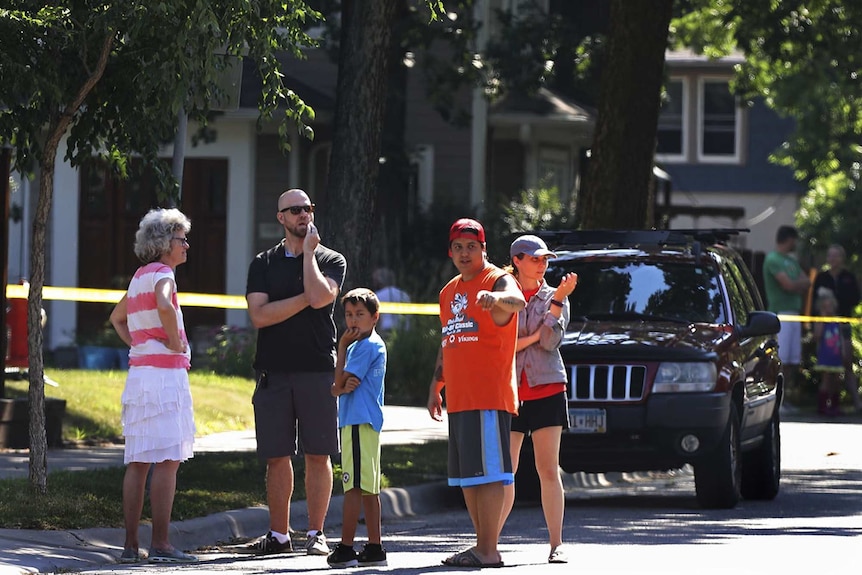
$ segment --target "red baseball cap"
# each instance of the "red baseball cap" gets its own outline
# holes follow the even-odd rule
[[[467,218],[461,218],[452,224],[449,234],[449,243],[458,238],[467,237],[471,239],[475,239],[484,244],[485,242],[485,232],[481,223],[473,219]]]

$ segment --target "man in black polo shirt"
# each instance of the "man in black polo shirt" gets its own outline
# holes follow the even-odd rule
[[[827,269],[820,271],[815,278],[813,291],[815,295],[820,287],[828,288],[834,293],[838,303],[837,315],[843,317],[853,317],[855,308],[860,303],[860,288],[855,275],[845,268],[846,253],[843,247],[837,244],[829,245],[826,256]],[[846,388],[852,399],[856,411],[862,411],[862,400],[859,395],[858,380],[853,370],[854,359],[851,324],[842,322],[841,327],[843,349],[842,354],[844,365],[844,380]]]
[[[245,551],[260,555],[288,552],[292,550],[289,531],[289,511],[294,482],[292,460],[297,452],[297,438],[301,443],[305,460],[305,483],[309,518],[306,549],[310,555],[328,555],[329,549],[322,530],[332,490],[331,454],[338,454],[337,403],[329,391],[334,379],[336,332],[332,311],[347,269],[344,256],[320,244],[320,236],[313,222],[314,206],[304,191],[292,188],[279,196],[277,218],[284,228],[285,237],[279,244],[257,255],[249,267],[246,292],[249,315],[258,332],[255,360],[256,386],[253,398],[258,456],[267,463],[266,485],[270,519],[270,531],[246,547]]]

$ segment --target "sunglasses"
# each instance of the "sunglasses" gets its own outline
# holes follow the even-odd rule
[[[308,204],[310,205],[293,206],[289,206],[284,208],[278,211],[281,213],[288,211],[293,215],[298,215],[303,211],[310,214],[314,212],[315,204]]]
[[[172,237],[171,240],[176,240],[180,242],[185,247],[190,247],[189,241],[185,238],[179,237]]]

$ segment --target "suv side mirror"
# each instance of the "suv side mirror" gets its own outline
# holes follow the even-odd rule
[[[764,311],[752,311],[748,317],[748,321],[745,325],[738,328],[739,337],[746,337],[770,335],[777,334],[780,330],[780,321],[775,313]]]

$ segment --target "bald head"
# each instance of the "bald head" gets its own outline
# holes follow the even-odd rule
[[[278,212],[289,206],[298,205],[309,204],[310,200],[306,192],[297,188],[290,189],[282,193],[279,197],[277,205]]]

